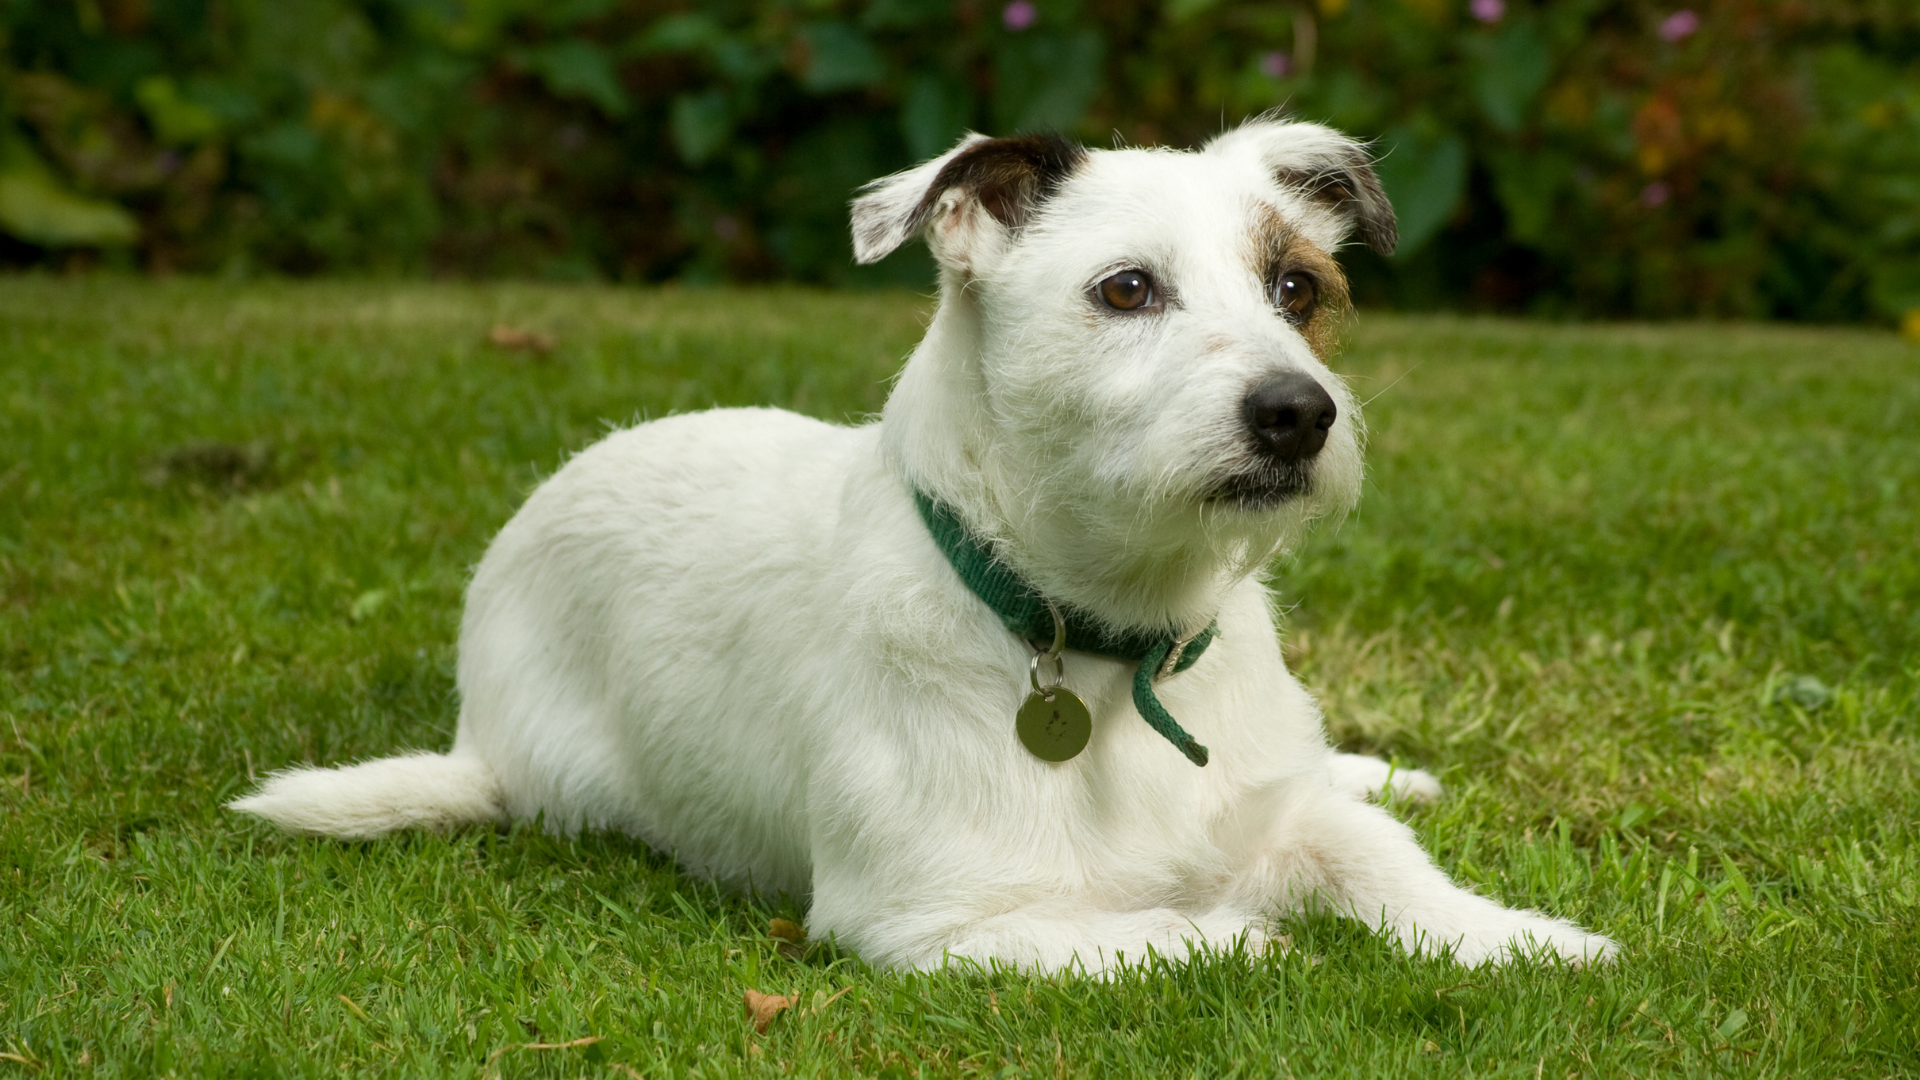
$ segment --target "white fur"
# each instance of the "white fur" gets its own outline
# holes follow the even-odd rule
[[[268,817],[288,830],[349,840],[368,840],[408,828],[445,829],[468,823],[490,821],[507,822],[495,777],[484,761],[469,755],[417,752],[335,769],[300,767],[277,772],[258,794],[228,803],[231,808]],[[297,790],[299,798],[280,797]]]
[[[1387,786],[1415,798],[1439,794],[1433,777],[1329,751],[1318,706],[1283,665],[1267,592],[1254,574],[1317,519],[1350,508],[1362,478],[1357,403],[1274,308],[1246,255],[1257,210],[1276,211],[1325,250],[1338,247],[1348,226],[1331,209],[1276,181],[1276,169],[1358,149],[1324,127],[1251,124],[1198,153],[1096,151],[1017,229],[1001,223],[964,189],[940,193],[929,219],[909,220],[949,156],[871,186],[854,208],[860,258],[871,261],[923,228],[942,266],[941,305],[877,424],[839,428],[771,409],[737,409],[674,417],[616,433],[577,456],[532,495],[490,548],[471,585],[461,634],[459,730],[451,753],[278,774],[237,807],[300,831],[359,839],[399,828],[537,816],[557,830],[612,829],[635,835],[718,881],[811,898],[810,927],[877,964],[930,969],[952,958],[1099,971],[1152,950],[1179,959],[1203,943],[1263,942],[1269,918],[1314,905],[1365,920],[1418,952],[1446,951],[1468,964],[1536,951],[1578,962],[1609,957],[1614,943],[1563,921],[1503,907],[1451,884],[1400,822],[1364,797]],[[1073,761],[1049,765],[1024,751],[1013,730],[1032,655],[959,580],[914,512],[910,484],[941,497],[1046,594],[1120,624],[1197,628],[1218,616],[1221,636],[1195,667],[1158,684],[1163,702],[1212,754],[1198,769],[1145,724],[1130,703],[1132,664],[1069,652],[1064,680],[1092,709],[1092,743]],[[1245,449],[1241,402],[1253,381],[1289,368],[1312,373],[1341,410],[1305,496],[1259,511],[1206,502],[1202,493]],[[1091,285],[1122,267],[1148,268],[1181,298],[1162,313],[1118,318],[1092,309]]]

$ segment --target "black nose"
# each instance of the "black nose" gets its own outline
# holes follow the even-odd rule
[[[1302,372],[1291,371],[1266,378],[1253,388],[1244,401],[1245,418],[1258,446],[1281,462],[1297,462],[1311,458],[1322,449],[1337,415],[1337,409],[1330,395],[1313,377]]]

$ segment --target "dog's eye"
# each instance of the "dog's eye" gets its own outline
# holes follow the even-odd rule
[[[1298,324],[1303,323],[1311,317],[1317,301],[1316,283],[1310,274],[1291,272],[1282,275],[1274,286],[1274,302],[1289,321]]]
[[[1141,270],[1124,270],[1101,281],[1097,287],[1098,296],[1108,306],[1119,311],[1131,311],[1153,306],[1157,300],[1153,279]]]

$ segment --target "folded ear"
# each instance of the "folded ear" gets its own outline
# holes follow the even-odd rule
[[[1339,241],[1356,232],[1369,247],[1383,255],[1392,253],[1397,240],[1396,216],[1372,167],[1372,159],[1365,145],[1323,125],[1287,122],[1263,116],[1211,141],[1206,152],[1254,156],[1282,187],[1297,190],[1331,213],[1340,227]]]
[[[968,267],[982,243],[1020,227],[1087,155],[1082,148],[1053,133],[994,139],[970,132],[949,152],[914,168],[868,183],[851,205],[852,230],[856,262],[873,263],[923,231],[941,264]]]

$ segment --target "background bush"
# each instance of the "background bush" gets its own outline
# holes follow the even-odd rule
[[[1242,117],[1276,106],[1380,141],[1382,175],[1402,217],[1401,254],[1351,259],[1361,298],[1377,303],[1654,317],[1688,315],[1890,320],[1920,309],[1920,5],[1908,0],[1323,0],[1299,3],[941,0],[0,0],[0,260],[14,265],[121,262],[155,270],[398,273],[924,284],[930,276],[923,254],[854,269],[845,236],[844,204],[855,185],[942,149],[967,127],[998,133],[1050,125],[1092,142],[1195,144]]]

